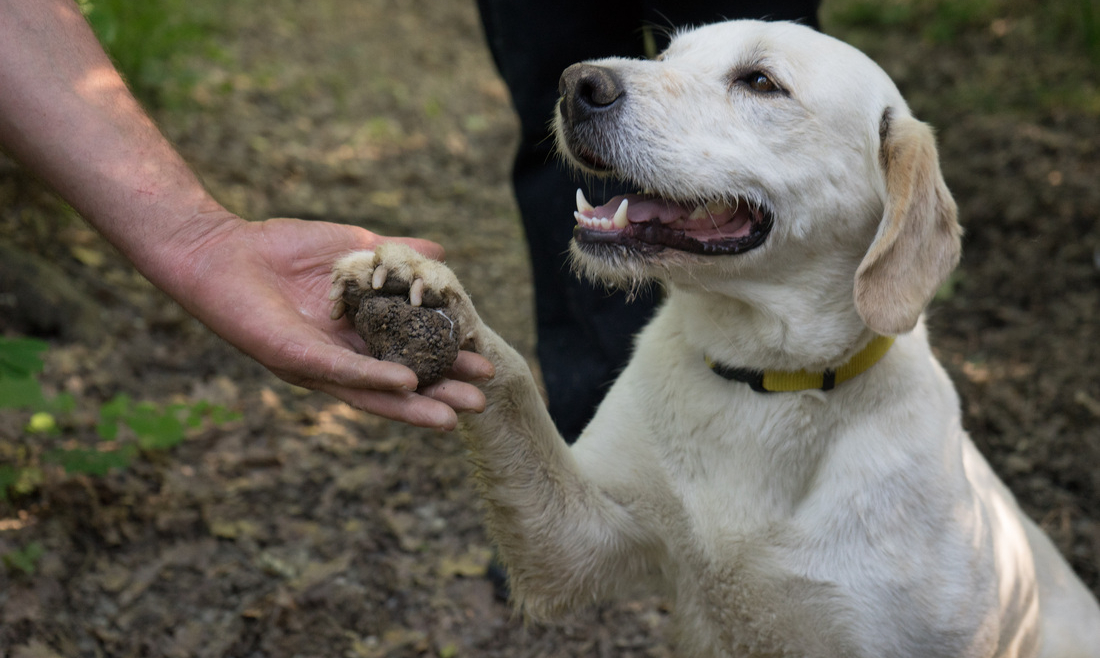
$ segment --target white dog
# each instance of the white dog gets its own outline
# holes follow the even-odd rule
[[[522,356],[482,323],[451,271],[396,244],[350,255],[336,266],[336,293],[349,281],[377,288],[387,276],[441,292],[474,348],[495,363],[498,375],[484,387],[489,406],[463,421],[492,535],[508,568],[515,599],[528,613],[541,618],[587,603],[648,577],[674,602],[677,655],[696,657],[768,656],[873,657],[1100,656],[1100,607],[1039,529],[1023,515],[961,427],[958,396],[930,350],[920,313],[958,260],[960,231],[954,203],[942,180],[931,130],[915,119],[885,73],[857,50],[807,28],[785,23],[730,22],[681,33],[657,61],[610,59],[575,65],[563,74],[557,126],[560,149],[583,171],[627,179],[644,191],[594,208],[579,194],[574,252],[579,269],[596,279],[628,287],[657,280],[667,297],[594,419],[571,449],[559,438]]]

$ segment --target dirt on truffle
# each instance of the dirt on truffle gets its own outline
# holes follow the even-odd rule
[[[453,364],[458,355],[460,331],[456,322],[443,309],[424,306],[412,306],[405,295],[354,295],[351,300],[345,295],[349,308],[356,309],[353,315],[355,329],[366,344],[367,353],[375,358],[405,365],[416,373],[420,387],[437,382]]]
[[[339,656],[363,658],[600,656],[664,658],[673,655],[665,640],[666,604],[648,594],[590,607],[557,624],[523,624],[482,577],[491,554],[459,437],[379,420],[327,397],[282,382],[220,341],[137,275],[101,239],[16,165],[0,157],[0,242],[53,271],[50,284],[27,300],[0,289],[0,332],[41,335],[51,342],[42,379],[49,393],[69,392],[79,405],[59,436],[26,433],[29,414],[0,410],[0,466],[28,462],[54,446],[97,446],[97,406],[121,393],[159,405],[208,401],[240,412],[240,420],[196,428],[172,451],[146,451],[128,467],[100,476],[66,474],[54,464],[0,505],[0,654],[20,658],[64,656],[250,657]],[[963,264],[928,313],[933,346],[960,390],[966,426],[984,454],[1094,592],[1100,590],[1100,375],[1100,95],[1095,55],[1054,30],[1064,23],[1051,6],[1014,0],[980,3],[883,2],[890,11],[870,20],[872,2],[825,2],[826,29],[866,50],[895,78],[917,115],[938,129],[943,167],[966,229]],[[156,118],[220,201],[247,217],[297,216],[360,224],[382,234],[413,235],[439,241],[485,321],[530,357],[534,346],[530,275],[508,175],[517,129],[507,94],[488,57],[473,2],[416,0],[240,0],[219,5],[221,54],[195,56],[188,102],[158,111]],[[983,9],[942,31],[944,16],[895,22],[898,7],[972,7]],[[28,571],[15,566],[32,546],[38,556]]]

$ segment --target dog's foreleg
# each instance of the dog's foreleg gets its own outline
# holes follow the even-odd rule
[[[371,251],[353,252],[335,262],[332,293],[334,318],[347,312],[342,298],[350,284],[361,290],[378,290],[391,283],[407,289],[410,302],[429,293],[444,301],[448,316],[462,332],[462,344],[481,353],[495,365],[497,375],[483,386],[488,404],[483,414],[463,416],[463,424],[480,489],[487,504],[487,525],[509,570],[515,600],[534,616],[546,616],[608,593],[613,585],[628,580],[625,575],[637,572],[659,544],[656,532],[642,533],[639,518],[653,518],[636,512],[638,493],[612,492],[610,485],[599,482],[600,463],[586,470],[562,440],[548,414],[533,377],[522,356],[483,323],[454,273],[441,263],[428,259],[402,243],[386,242]]]
[[[487,527],[508,570],[514,601],[534,617],[545,617],[607,595],[614,586],[646,566],[640,562],[654,550],[655,540],[648,539],[629,501],[619,500],[586,474],[554,426],[541,397],[534,378],[522,356],[482,323],[475,332],[475,348],[495,365],[497,374],[484,388],[488,403],[484,413],[464,416],[462,426],[475,468],[477,484],[487,506]]]

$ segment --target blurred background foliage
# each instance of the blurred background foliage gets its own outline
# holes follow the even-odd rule
[[[1100,0],[882,0],[825,0],[820,13],[825,31],[865,50],[872,58],[892,62],[885,67],[906,94],[908,82],[934,94],[936,107],[922,108],[919,97],[914,105],[931,119],[941,111],[1013,113],[1020,116],[1038,113],[1081,112],[1100,117]],[[958,54],[954,59],[926,56],[930,47]]]
[[[1100,68],[1100,0],[844,0],[825,0],[821,12],[826,31],[865,48],[884,33],[902,31],[919,34],[928,44],[958,44],[984,31],[1030,48],[1044,48],[1074,60],[1083,58]],[[219,3],[203,0],[77,0],[103,45],[141,100],[151,107],[175,107],[187,102],[197,78],[196,69],[187,63],[195,57],[226,60],[226,53],[216,45],[219,29]],[[1041,104],[1066,103],[1100,113],[1100,95],[1072,88],[1077,77],[1060,70],[1023,71],[1020,93],[1008,93],[1007,103],[1026,109],[1033,100]],[[981,77],[975,91],[958,100],[985,106],[1005,96],[1001,93],[983,93],[981,88],[1005,82],[998,78]],[[1032,96],[1021,101],[1020,94]]]
[[[177,105],[186,99],[197,75],[188,62],[190,57],[223,58],[225,53],[217,47],[214,37],[218,30],[218,3],[201,0],[78,0],[78,4],[104,47],[137,96],[148,106],[156,107]]]
[[[998,21],[1028,22],[1026,30],[1052,48],[1084,50],[1100,62],[1100,3],[1095,0],[1053,0],[1042,2],[1026,0],[837,0],[824,3],[833,21],[853,27],[902,28],[914,30],[933,42],[941,43],[950,42],[968,30],[992,26],[997,29]]]

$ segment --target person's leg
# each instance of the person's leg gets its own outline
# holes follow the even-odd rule
[[[793,21],[819,29],[818,10],[821,0],[781,0],[777,1],[763,0],[694,0],[690,1],[662,0],[645,0],[645,21],[656,28],[658,51],[666,46],[669,31],[727,20],[740,19],[784,20]]]
[[[514,165],[513,182],[532,262],[536,302],[538,353],[552,417],[566,440],[573,441],[593,414],[607,387],[629,356],[633,336],[650,317],[655,298],[645,293],[629,305],[623,293],[611,293],[578,278],[570,271],[565,256],[573,232],[576,188],[583,187],[589,199],[602,200],[620,192],[616,184],[579,180],[556,155],[549,127],[557,97],[558,81],[563,69],[576,62],[606,56],[642,56],[642,6],[636,0],[528,2],[501,0],[478,0],[489,45],[500,72],[508,86],[521,123],[521,138]]]

